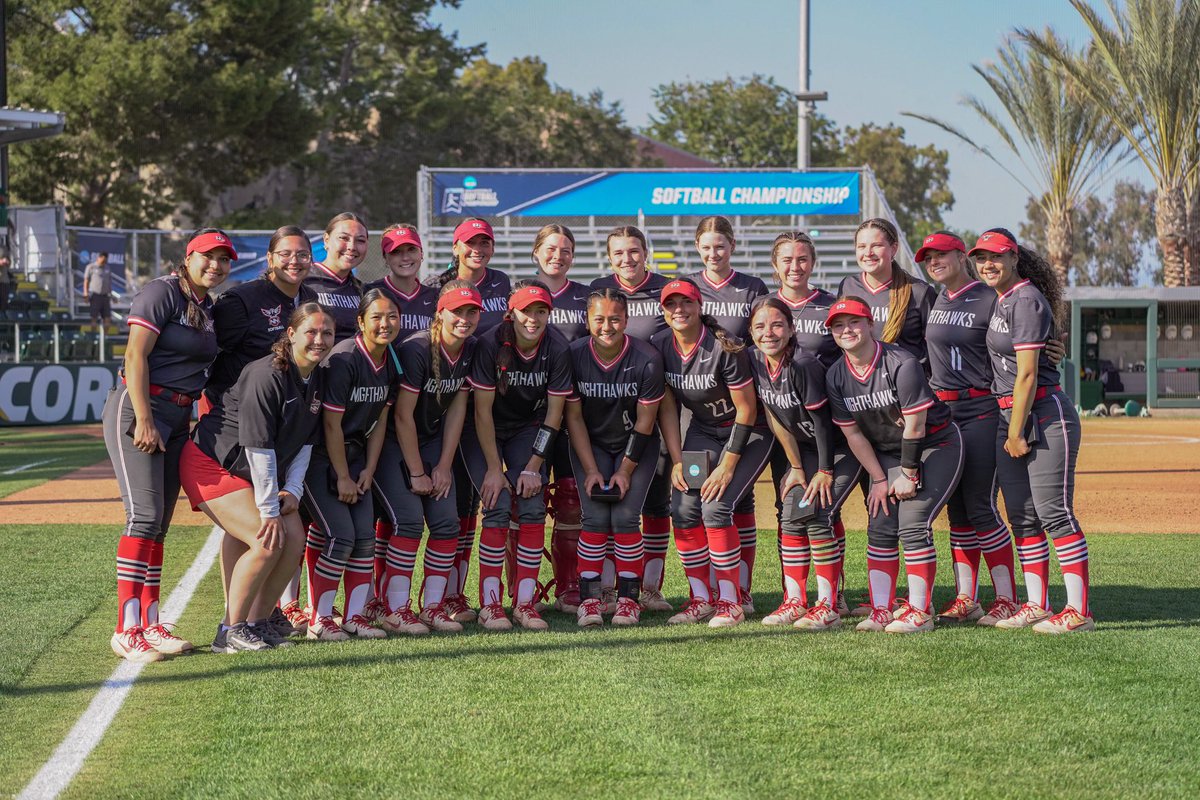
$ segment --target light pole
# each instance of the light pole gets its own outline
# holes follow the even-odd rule
[[[810,151],[810,131],[809,116],[815,108],[815,102],[828,100],[828,92],[811,92],[809,84],[809,23],[810,17],[809,0],[800,0],[799,47],[799,82],[797,94],[797,169],[802,171],[809,169]]]

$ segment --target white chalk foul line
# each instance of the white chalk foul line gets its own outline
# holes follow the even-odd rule
[[[96,696],[51,756],[18,796],[18,800],[51,800],[59,795],[71,782],[113,721],[145,665],[122,660],[99,690]],[[180,618],[199,583],[215,562],[223,533],[221,529],[214,526],[198,555],[167,599],[161,610],[161,618],[175,620]]]
[[[61,459],[56,458],[34,462],[3,471],[2,475],[13,475],[35,467],[51,463],[52,463]]]

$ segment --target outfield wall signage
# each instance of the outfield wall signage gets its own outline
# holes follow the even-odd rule
[[[0,426],[88,423],[99,421],[109,390],[116,384],[119,362],[98,364],[12,364],[0,365]]]
[[[432,175],[436,216],[635,216],[640,213],[650,216],[725,214],[786,215],[858,215],[860,210],[860,176],[859,172],[726,171],[518,172],[450,172],[433,170]]]

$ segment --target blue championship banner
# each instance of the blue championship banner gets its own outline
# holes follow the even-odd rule
[[[725,214],[788,215],[858,215],[860,210],[860,176],[858,172],[714,171],[489,172],[432,171],[436,216],[634,216],[640,213],[650,216]]]

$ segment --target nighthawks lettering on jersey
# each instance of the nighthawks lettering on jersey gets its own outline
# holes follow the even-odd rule
[[[664,393],[663,365],[660,355],[650,344],[626,335],[621,351],[610,361],[605,361],[596,354],[591,338],[578,339],[570,345],[570,359],[575,379],[575,392],[568,401],[582,403],[582,414],[593,445],[613,454],[622,451],[636,419],[638,404],[659,403]]]
[[[353,403],[377,403],[386,400],[389,391],[388,387],[382,386],[356,386],[351,391],[349,397],[349,401]]]
[[[576,381],[576,388],[580,395],[590,398],[618,399],[638,396],[640,384],[636,381],[630,381],[618,383],[613,383],[602,381]]]
[[[1044,347],[1054,328],[1053,314],[1049,304],[1037,288],[1025,279],[998,298],[986,338],[993,376],[992,391],[998,396],[1012,396],[1017,372],[1017,352],[1024,350],[1038,350],[1037,373],[1037,386],[1053,386],[1059,383],[1058,369],[1050,362]]]
[[[704,313],[713,316],[728,333],[747,342],[749,334],[749,316],[750,306],[757,297],[767,294],[768,290],[764,282],[759,278],[732,271],[720,284],[709,280],[707,271],[703,271],[691,278],[699,290],[703,301],[702,308]]]
[[[435,380],[432,369],[430,332],[426,330],[413,334],[398,347],[398,357],[401,367],[400,389],[419,395],[414,413],[414,420],[419,440],[423,442],[441,434],[441,421],[456,395],[461,391],[467,391],[466,380],[472,369],[477,339],[469,336],[456,359],[451,360],[444,346],[438,347],[439,377]]]
[[[588,335],[586,315],[587,300],[591,289],[577,282],[568,280],[558,293],[551,293],[553,305],[549,320],[550,326],[562,334],[567,343]]]
[[[335,321],[335,339],[339,342],[353,337],[358,333],[357,320],[357,312],[361,299],[361,285],[352,273],[342,278],[321,263],[313,263],[309,276],[303,284],[315,295],[315,300],[330,311]]]
[[[745,349],[735,352],[726,351],[720,341],[704,326],[698,340],[687,354],[682,353],[672,330],[662,331],[653,337],[651,343],[658,351],[663,361],[665,379],[677,401],[692,413],[692,425],[716,438],[724,436],[737,417],[730,390],[743,388],[753,382],[748,353]]]
[[[825,324],[825,318],[829,309],[836,300],[832,294],[820,289],[813,289],[808,296],[797,302],[791,301],[780,292],[775,295],[791,309],[797,346],[804,351],[814,355],[821,363],[827,366],[837,360],[841,352]]]
[[[364,294],[372,289],[380,289],[396,303],[399,314],[400,332],[396,339],[397,344],[412,334],[422,330],[427,330],[431,326],[436,309],[438,290],[420,283],[412,294],[406,294],[393,283],[389,275],[379,280],[368,283],[364,288]]]
[[[377,421],[384,407],[394,404],[397,373],[392,361],[385,353],[380,364],[374,362],[360,335],[336,344],[319,368],[326,370],[322,381],[325,388],[323,407],[328,411],[342,413],[342,430],[346,440],[364,443]]]
[[[825,384],[825,369],[814,354],[797,349],[789,362],[782,364],[777,372],[772,371],[764,355],[756,349],[750,353],[750,362],[760,402],[776,419],[780,424],[802,440],[813,441],[815,437],[815,427],[810,413],[826,405]]]
[[[953,311],[940,310],[936,308],[930,312],[930,317],[926,325],[944,325],[970,328],[974,327],[974,323],[977,316],[974,312]]]
[[[498,336],[501,329],[495,329],[479,339],[475,354],[475,364],[468,382],[478,391],[494,391],[492,414],[497,434],[507,436],[523,428],[539,425],[544,421],[548,395],[567,397],[571,394],[572,382],[567,340],[556,330],[548,327],[533,353],[524,354],[514,344],[504,373],[507,383],[503,392],[498,390],[498,356],[505,346]]]
[[[992,370],[987,351],[986,336],[996,299],[996,292],[978,281],[972,281],[956,291],[944,291],[940,293],[930,313],[926,328],[931,384],[936,390],[959,391],[969,389],[989,391],[992,379]]]
[[[628,287],[614,275],[603,276],[593,281],[591,285],[592,290],[602,291],[607,288],[614,288],[626,295],[628,304],[628,320],[625,332],[628,336],[647,342],[657,332],[667,327],[660,301],[661,288],[669,282],[664,276],[647,272],[643,281],[634,287]]]

